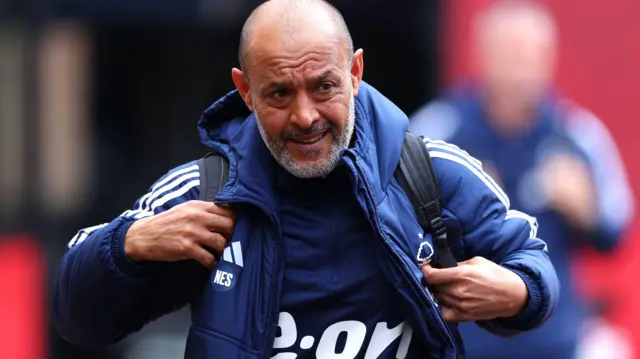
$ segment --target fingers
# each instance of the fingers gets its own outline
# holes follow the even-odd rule
[[[460,309],[461,300],[458,298],[450,294],[442,292],[435,292],[434,294],[439,303],[443,306],[456,308]]]
[[[216,262],[214,254],[222,255],[222,253],[228,241],[219,233],[211,232],[205,229],[201,229],[190,236],[192,239],[183,241],[183,247],[184,257],[196,260],[197,261],[207,268],[212,269]]]
[[[448,307],[443,305],[441,308],[443,320],[447,322],[454,323],[462,322],[467,321],[462,313],[453,307]]]
[[[215,258],[210,252],[203,248],[195,242],[189,242],[185,247],[187,257],[195,260],[202,264],[206,268],[211,270],[216,262]]]
[[[458,322],[475,321],[474,317],[470,302],[466,302],[462,299],[447,293],[440,293],[436,292],[435,296],[441,306],[443,319],[448,322]]]
[[[210,249],[216,252],[217,254],[221,255],[228,242],[224,236],[219,233],[211,232],[206,232],[198,239],[198,243],[202,246]]]
[[[222,216],[227,217],[235,221],[235,214],[232,208],[232,207],[224,205],[218,205],[214,203],[208,203],[206,210],[210,213]]]
[[[430,265],[426,265],[421,268],[427,282],[432,285],[443,285],[453,283],[458,278],[459,274],[458,275],[459,270],[458,267],[441,269],[431,267]]]
[[[220,233],[230,241],[235,224],[235,217],[232,210],[228,208],[219,207],[212,203],[199,201],[191,201],[190,205],[185,213],[186,217],[193,223],[210,231]]]
[[[231,240],[235,224],[235,223],[231,218],[213,214],[207,213],[204,217],[205,222],[204,227],[210,231],[219,233],[223,235],[227,240],[227,241]]]
[[[235,214],[232,207],[225,205],[219,205],[212,202],[208,202],[197,200],[192,200],[187,203],[188,207],[197,209],[205,211],[209,213],[218,215],[230,218],[235,221]]]

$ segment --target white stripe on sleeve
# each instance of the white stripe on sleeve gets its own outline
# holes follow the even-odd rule
[[[480,161],[474,158],[464,151],[453,145],[440,141],[431,141],[427,139],[425,141],[431,157],[443,159],[457,163],[463,166],[472,173],[485,184],[501,202],[505,207],[507,212],[504,220],[518,219],[526,221],[530,229],[529,237],[535,239],[540,240],[544,245],[544,251],[547,251],[547,244],[542,240],[537,238],[538,224],[535,218],[519,211],[510,209],[510,202],[508,197],[500,187],[491,177],[482,170]]]
[[[426,145],[433,157],[437,157],[432,153],[445,153],[453,155],[461,160],[452,160],[463,165],[469,169],[484,182],[505,205],[508,209],[510,206],[510,201],[508,197],[496,182],[486,173],[482,170],[482,163],[457,146],[441,141],[433,141],[425,137],[424,141]]]
[[[68,244],[68,248],[72,248],[72,247],[81,243],[93,232],[108,225],[108,223],[102,223],[104,224],[97,225],[90,227],[85,228],[81,230],[70,240]]]
[[[510,203],[508,199],[497,186],[493,184],[490,180],[488,176],[484,175],[483,171],[464,159],[459,156],[453,155],[454,154],[438,151],[431,151],[430,153],[431,157],[436,158],[440,158],[455,162],[466,167],[470,171],[485,184],[504,205],[507,209],[510,207]]]

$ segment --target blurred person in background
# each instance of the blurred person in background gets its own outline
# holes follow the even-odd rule
[[[460,324],[469,359],[546,358],[570,359],[576,357],[581,328],[589,308],[577,292],[571,270],[572,256],[578,245],[590,245],[601,251],[610,251],[615,248],[633,217],[634,201],[618,151],[607,129],[594,114],[563,97],[553,84],[556,61],[557,31],[553,18],[547,10],[535,2],[521,1],[500,1],[490,5],[476,17],[473,30],[476,71],[477,76],[456,86],[445,95],[420,109],[411,117],[410,130],[433,140],[444,140],[472,153],[480,159],[486,172],[491,174],[511,198],[513,207],[534,215],[540,224],[539,236],[549,243],[550,256],[558,272],[562,287],[559,306],[552,318],[542,327],[511,339],[492,337],[472,323]],[[620,358],[610,351],[608,358]]]
[[[443,206],[442,215],[453,242],[463,245],[457,268],[432,268],[438,260],[430,234],[422,231],[409,200],[394,177],[406,133],[407,115],[363,80],[363,50],[354,51],[352,39],[339,11],[321,0],[272,0],[255,9],[243,27],[239,54],[241,69],[231,70],[235,89],[209,107],[198,122],[202,143],[229,158],[229,180],[213,203],[199,200],[201,185],[201,169],[196,160],[173,169],[155,183],[135,205],[108,223],[81,229],[69,243],[56,279],[54,297],[54,321],[61,335],[72,343],[98,349],[122,339],[154,320],[190,303],[192,323],[185,350],[186,358],[339,358],[456,358],[459,342],[444,321],[482,321],[485,328],[498,336],[530,330],[548,319],[554,309],[560,287],[543,241],[536,237],[537,223],[527,215],[509,208],[509,199],[478,166],[476,160],[452,146],[426,143],[439,179]],[[433,285],[442,307],[437,304],[422,279]]]

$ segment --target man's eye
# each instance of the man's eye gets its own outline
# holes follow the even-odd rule
[[[277,90],[273,92],[272,91],[271,97],[275,98],[276,99],[280,99],[285,97],[289,93],[285,90]]]
[[[319,90],[323,92],[329,91],[334,88],[334,84],[328,82],[324,82],[326,83],[322,83],[319,87]]]

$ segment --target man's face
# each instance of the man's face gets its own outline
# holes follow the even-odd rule
[[[540,20],[521,16],[517,18],[497,20],[482,39],[480,58],[484,81],[496,106],[507,108],[514,110],[534,107],[540,98],[546,92],[553,76],[554,66],[554,36],[549,28],[542,25]]]
[[[250,108],[254,110],[260,132],[266,145],[278,163],[290,173],[301,178],[310,178],[323,176],[331,172],[339,162],[341,151],[348,148],[354,131],[355,119],[354,97],[357,92],[360,74],[353,75],[353,63],[357,62],[357,55],[361,61],[361,51],[354,56],[354,62],[349,62],[342,43],[338,41],[314,41],[303,41],[276,42],[275,46],[255,46],[248,59],[248,74],[244,74],[244,78],[248,80],[248,90],[244,98]],[[356,66],[356,72],[361,71],[361,67]]]

